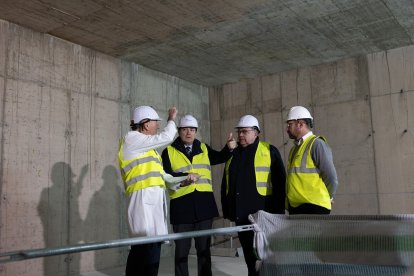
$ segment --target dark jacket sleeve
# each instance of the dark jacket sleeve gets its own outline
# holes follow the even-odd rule
[[[221,187],[221,204],[222,206],[223,218],[228,218],[228,214],[229,214],[227,197],[226,192],[226,174],[224,169],[223,175]]]
[[[208,155],[210,162],[211,166],[212,165],[220,164],[225,162],[231,157],[231,153],[226,144],[221,151],[217,151],[213,149],[208,145],[206,143],[206,146],[208,150]]]
[[[270,147],[271,157],[271,179],[273,187],[273,194],[272,192],[273,199],[276,205],[275,208],[276,213],[281,214],[285,214],[286,185],[286,173],[282,158],[277,148],[271,145]]]
[[[168,151],[166,147],[163,151],[161,156],[163,164],[163,168],[166,173],[170,174],[175,177],[181,176],[185,176],[189,174],[187,173],[174,173],[172,170],[171,163],[169,157]]]

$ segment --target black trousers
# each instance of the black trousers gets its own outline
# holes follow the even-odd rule
[[[300,205],[297,207],[293,207],[289,206],[288,210],[290,215],[303,214],[330,214],[330,210],[320,206],[312,204],[306,203],[301,205]]]
[[[241,244],[243,251],[245,261],[247,265],[248,271],[248,276],[257,276],[260,274],[259,273],[256,269],[256,261],[258,260],[257,256],[253,247],[254,236],[254,232],[252,231],[244,231],[238,233],[239,240]],[[236,223],[237,226],[242,225],[246,225],[246,223]]]
[[[209,236],[203,236],[201,237],[195,237],[195,247],[197,252],[197,256],[198,276],[212,276],[211,265],[211,251],[210,253],[211,237]],[[175,276],[189,276],[188,265],[188,257],[191,246],[191,238],[175,240]],[[191,224],[179,224],[173,225],[173,229],[175,233],[212,229],[212,219],[207,219],[209,220],[205,220]]]
[[[132,245],[128,256],[126,268],[126,276],[157,276],[159,268],[160,259],[161,243],[149,243],[151,244]]]

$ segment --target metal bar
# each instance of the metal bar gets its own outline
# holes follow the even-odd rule
[[[4,263],[42,257],[74,253],[120,247],[132,245],[152,243],[166,241],[170,241],[180,239],[211,235],[215,235],[228,234],[237,232],[250,231],[254,229],[253,225],[245,225],[241,226],[218,228],[207,230],[194,231],[156,236],[122,239],[106,241],[107,242],[90,243],[52,248],[47,248],[0,253],[0,263]]]

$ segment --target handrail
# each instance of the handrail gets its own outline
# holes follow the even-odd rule
[[[66,254],[105,249],[141,244],[175,240],[179,239],[212,235],[228,234],[237,232],[250,231],[254,229],[253,225],[242,225],[244,226],[239,226],[196,231],[191,231],[187,232],[164,235],[123,239],[104,241],[106,242],[89,243],[50,248],[46,248],[0,253],[0,263],[4,263],[18,261],[35,258]]]

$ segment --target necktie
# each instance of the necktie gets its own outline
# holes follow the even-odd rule
[[[192,150],[191,151],[191,147],[190,146],[186,146],[188,147],[185,147],[187,155],[190,155]]]

